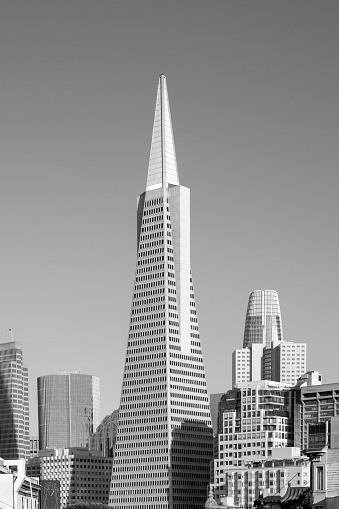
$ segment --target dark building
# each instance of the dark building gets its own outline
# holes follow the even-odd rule
[[[113,457],[115,443],[116,441],[117,426],[118,420],[119,410],[114,410],[111,414],[106,416],[102,421],[97,428],[95,432],[91,437],[90,442],[90,451],[100,452],[103,457]]]

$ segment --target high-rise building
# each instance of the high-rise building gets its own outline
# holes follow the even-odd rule
[[[278,296],[277,292],[273,290],[257,290],[250,293],[247,310],[244,333],[243,348],[248,347],[249,345],[258,343],[266,346],[270,346],[271,342],[275,340],[283,341],[283,335],[280,308]]]
[[[251,474],[245,473],[248,468],[248,464],[264,460],[271,457],[276,448],[294,447],[294,418],[295,394],[287,384],[265,380],[243,383],[239,383],[234,389],[227,391],[219,402],[218,433],[215,438],[214,457],[211,474],[211,480],[217,500],[224,496],[234,497],[236,504],[251,507],[257,494],[254,490],[250,490],[245,497],[244,493],[240,496],[240,490],[234,490],[234,479],[245,480],[244,475],[249,482]],[[242,476],[238,477],[238,470],[242,471]],[[230,482],[233,483],[233,487],[231,490]]]
[[[264,380],[278,381],[294,385],[300,376],[306,372],[306,343],[294,343],[290,341],[284,341],[283,337],[282,324],[279,301],[277,292],[273,290],[258,290],[250,293],[246,316],[243,344],[243,348],[235,350],[232,355],[232,386],[244,382]]]
[[[280,342],[273,342],[271,349],[272,373],[272,380],[288,383],[294,385],[300,377],[306,373],[306,357],[307,347],[306,343],[295,343],[291,341],[284,341]]]
[[[94,376],[78,373],[44,375],[37,379],[38,393],[38,409],[39,445],[41,450],[68,447],[87,447],[89,443],[89,438],[100,422],[100,379]]]
[[[0,457],[7,460],[22,459],[29,457],[30,445],[29,422],[28,381],[28,370],[27,366],[23,365],[22,343],[14,342],[0,343]]]
[[[205,502],[213,445],[213,435],[190,262],[190,190],[179,183],[165,75],[161,75],[159,79],[146,190],[139,198],[137,213],[137,259],[127,349],[123,379],[113,467],[110,503],[114,508],[175,509],[202,507]]]

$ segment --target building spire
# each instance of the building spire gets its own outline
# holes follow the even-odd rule
[[[166,75],[160,74],[159,79],[153,129],[152,139],[147,180],[146,191],[171,185],[179,185],[179,180],[176,159],[174,142],[171,119],[166,80]]]

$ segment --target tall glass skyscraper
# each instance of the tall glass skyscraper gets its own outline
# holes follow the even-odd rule
[[[190,198],[189,189],[180,185],[178,175],[165,75],[161,75],[159,79],[146,191],[139,197],[137,212],[137,259],[125,365],[123,379],[113,467],[110,503],[114,508],[163,509],[203,508],[206,498],[213,439],[209,405],[190,262]]]
[[[39,377],[37,381],[38,389],[38,412],[39,434],[39,445],[41,450],[54,448],[87,447],[89,443],[89,437],[96,429],[100,422],[100,379],[94,376],[76,373],[68,374],[55,374]]]
[[[299,377],[306,372],[306,344],[283,340],[282,324],[279,301],[277,292],[273,290],[257,290],[250,293],[247,310],[243,342],[243,348],[234,351],[232,357],[232,382],[233,388],[237,383],[262,380],[269,380],[291,384],[295,384]]]
[[[15,459],[28,458],[30,450],[29,419],[28,384],[28,368],[23,363],[22,345],[18,342],[0,343],[0,456],[4,459]]]
[[[282,325],[279,301],[277,292],[273,290],[258,290],[250,293],[246,316],[243,346],[244,348],[254,343],[259,343],[265,346],[270,346],[273,340],[283,341]]]

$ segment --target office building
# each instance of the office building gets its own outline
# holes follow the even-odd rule
[[[273,449],[277,447],[290,447],[294,445],[294,428],[293,424],[294,412],[294,406],[293,393],[288,385],[277,382],[265,381],[258,381],[238,384],[237,388],[227,391],[221,399],[219,410],[218,451],[220,452],[218,460],[222,460],[223,465],[227,467],[242,466],[244,461],[255,460],[271,456]]]
[[[23,355],[21,343],[12,341],[7,343],[0,343],[0,457],[4,459],[24,459],[29,457],[30,444],[29,425],[28,379],[28,368],[23,363]]]
[[[283,336],[280,306],[277,292],[273,290],[258,290],[250,293],[246,316],[243,344],[243,348],[235,350],[232,355],[232,386],[244,382],[264,380],[269,380],[287,383],[294,385],[300,376],[306,372],[306,344],[284,341]]]
[[[27,473],[39,477],[41,481],[60,481],[60,506],[64,507],[67,505],[78,503],[99,502],[103,504],[108,504],[112,464],[112,458],[104,458],[99,454],[80,448],[65,448],[39,452],[39,457],[30,458],[27,463]]]
[[[127,348],[123,380],[113,467],[110,503],[114,508],[174,509],[202,507],[205,502],[213,444],[213,436],[193,283],[190,264],[190,198],[189,189],[180,185],[178,175],[165,75],[161,75],[159,80],[146,190],[139,198],[137,210],[137,260]]]
[[[234,388],[228,391],[222,396],[219,404],[218,423],[218,432],[214,441],[214,459],[211,465],[211,483],[213,487],[216,500],[221,503],[221,497],[232,497],[226,500],[227,505],[243,505],[251,507],[258,494],[254,480],[259,488],[259,475],[253,476],[253,472],[248,466],[267,461],[280,454],[276,450],[283,450],[294,446],[295,393],[288,384],[265,380],[263,381],[240,383]],[[244,486],[247,482],[248,490],[238,490],[239,486]],[[292,451],[295,456],[300,456],[300,448],[298,452]]]
[[[309,430],[310,425],[319,425],[319,434],[321,426],[323,437],[322,442],[323,446],[330,446],[331,436],[331,418],[339,416],[339,383],[322,384],[322,376],[317,372],[308,372],[300,381],[301,429],[301,448],[307,450],[317,445],[310,443]],[[336,446],[339,448],[339,444]]]
[[[37,382],[38,388],[38,409],[39,445],[41,450],[57,448],[82,447],[88,447],[90,435],[94,432],[100,421],[100,379],[94,376],[78,373],[62,373],[39,377]]]
[[[272,342],[271,350],[272,372],[272,380],[278,381],[290,384],[295,385],[300,377],[306,373],[306,358],[307,348],[306,343],[296,343],[289,341],[283,341],[281,342]]]
[[[277,292],[273,290],[257,290],[250,293],[247,309],[243,343],[243,347],[245,348],[252,344],[261,344],[267,347],[275,340],[282,341],[283,339],[282,323],[281,318],[280,306]]]
[[[119,410],[114,410],[111,414],[106,416],[99,425],[96,430],[91,437],[90,442],[90,450],[100,453],[103,457],[113,457],[114,450],[116,439],[117,429]]]

